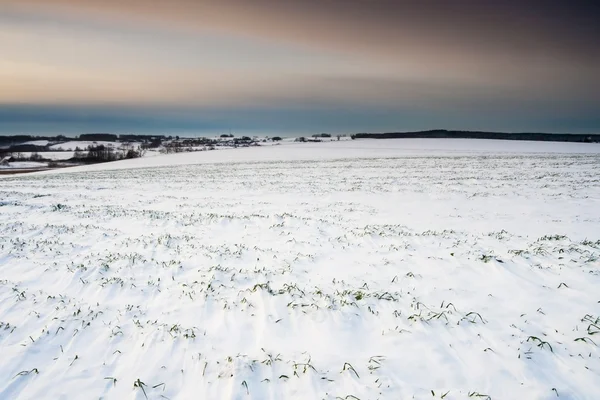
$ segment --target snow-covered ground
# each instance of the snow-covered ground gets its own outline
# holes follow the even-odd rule
[[[74,151],[78,148],[83,151],[87,149],[90,146],[98,146],[102,145],[107,147],[111,147],[115,149],[120,149],[124,147],[135,148],[140,145],[137,143],[128,143],[120,142],[98,141],[67,141],[69,142],[59,143],[50,146],[50,150],[57,150]]]
[[[50,142],[47,140],[32,140],[34,141],[30,141],[22,143],[24,145],[44,146],[47,146]]]
[[[29,157],[33,154],[37,154],[43,158],[46,159],[58,161],[69,160],[74,156],[75,151],[55,151],[51,152],[35,152],[37,153],[29,152],[24,152],[18,153],[25,157]]]
[[[40,162],[22,161],[18,161],[16,162],[12,162],[7,165],[0,165],[0,169],[23,169],[42,168],[47,167],[47,163]]]
[[[597,399],[600,392],[600,164],[600,148],[596,145],[476,141],[397,141],[392,140],[288,145],[161,156],[1,178],[0,188],[0,398],[213,399],[405,399]]]
[[[548,154],[600,154],[600,144],[535,142],[520,141],[450,139],[390,139],[380,140],[367,139],[361,140],[338,141],[315,143],[296,143],[288,141],[272,146],[264,146],[197,152],[169,154],[150,158],[146,157],[90,166],[71,168],[65,172],[112,170],[217,163],[239,163],[326,160],[353,159],[365,159],[434,156],[453,156],[518,154],[525,155]]]

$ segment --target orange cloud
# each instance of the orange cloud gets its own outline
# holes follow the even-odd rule
[[[116,43],[100,48],[101,43],[71,38],[74,44],[54,46],[87,54],[85,47],[108,60],[97,66],[62,60],[53,68],[36,65],[45,61],[27,56],[20,67],[4,65],[4,95],[0,94],[0,101],[8,102],[16,97],[32,102],[36,97],[52,102],[54,92],[66,101],[96,101],[107,100],[137,102],[247,102],[278,98],[312,98],[336,101],[371,101],[389,102],[448,101],[466,96],[495,96],[537,99],[549,96],[569,96],[590,101],[598,100],[600,59],[597,48],[600,34],[592,16],[583,11],[569,14],[548,5],[542,9],[515,1],[498,2],[464,1],[451,2],[375,0],[367,2],[340,1],[240,0],[205,1],[191,0],[0,0],[0,5],[10,12],[83,21],[102,21],[110,26],[178,32],[201,41],[207,31],[277,44],[307,55],[304,67],[287,64],[276,66],[276,57],[265,56],[263,62],[250,68],[230,68],[224,64],[207,67],[197,60],[182,68],[175,59],[153,57],[140,61],[131,58],[137,49]],[[12,50],[15,57],[28,52],[28,47]],[[320,54],[313,59],[309,52],[314,50]]]

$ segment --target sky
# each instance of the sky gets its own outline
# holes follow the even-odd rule
[[[187,134],[239,133],[294,134],[400,131],[443,128],[447,129],[600,133],[600,1],[375,0],[0,0],[0,134],[74,134],[92,132]]]

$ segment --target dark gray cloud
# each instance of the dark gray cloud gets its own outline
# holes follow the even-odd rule
[[[104,17],[125,23],[150,23],[184,29],[202,29],[206,27],[266,36],[275,39],[305,42],[317,46],[331,46],[349,50],[370,50],[386,53],[406,47],[425,46],[446,46],[467,51],[523,53],[527,52],[568,56],[597,61],[600,41],[600,6],[598,2],[581,0],[569,1],[518,1],[514,0],[498,1],[464,0],[443,1],[421,0],[406,1],[388,0],[355,1],[339,0],[226,0],[218,1],[186,0],[1,0],[3,4],[22,9],[29,4],[35,9],[58,13],[78,13],[82,16]]]

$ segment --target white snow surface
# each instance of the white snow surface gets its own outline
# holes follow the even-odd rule
[[[34,141],[29,141],[22,144],[26,145],[45,146],[47,146],[50,142],[47,140],[32,140]]]
[[[97,146],[102,145],[107,147],[111,147],[115,149],[119,149],[126,146],[124,142],[98,141],[67,141],[69,142],[58,143],[50,146],[50,150],[56,150],[61,149],[67,151],[75,151],[78,146],[83,152],[90,146]],[[128,143],[128,146],[134,148],[140,144],[136,142]]]
[[[54,151],[50,152],[37,152],[34,154],[37,154],[45,159],[61,161],[62,160],[68,160],[74,157],[74,151]],[[24,157],[30,157],[34,152],[20,152]]]
[[[600,165],[598,146],[548,143],[465,141],[381,141],[287,145],[171,155],[1,178],[0,184],[0,399],[74,398],[133,399],[440,399],[597,399],[600,392]]]
[[[322,160],[390,158],[401,157],[487,155],[504,154],[600,154],[600,144],[514,141],[457,139],[386,139],[380,140],[366,139],[312,143],[279,142],[279,145],[275,145],[197,152],[169,154],[150,158],[146,157],[102,164],[70,168],[61,172],[68,173],[79,171],[95,171],[198,164],[297,161]]]
[[[47,167],[48,164],[43,162],[21,161],[14,161],[16,162],[11,162],[7,165],[0,165],[0,169],[23,169],[40,168]]]

